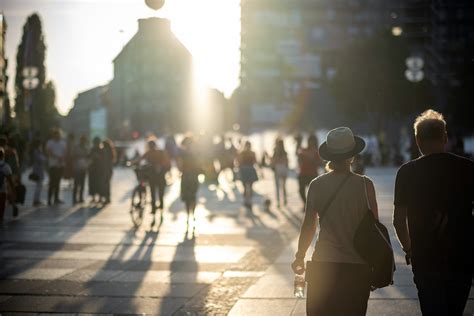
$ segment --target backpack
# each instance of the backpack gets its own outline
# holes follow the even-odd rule
[[[387,228],[375,218],[370,207],[367,198],[367,204],[368,208],[366,213],[356,230],[353,241],[354,247],[363,260],[364,259],[369,266],[370,270],[370,283],[372,290],[385,287],[393,284],[393,277],[395,269],[395,264],[394,255]],[[365,177],[364,180],[364,188],[366,191],[365,182]]]

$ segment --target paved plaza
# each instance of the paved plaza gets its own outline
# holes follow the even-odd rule
[[[269,210],[265,209],[263,201],[268,198],[274,199],[274,187],[271,172],[266,170],[263,178],[256,186],[255,204],[251,212],[243,208],[240,188],[221,176],[219,186],[201,185],[195,223],[188,225],[183,203],[179,199],[179,181],[176,177],[170,180],[165,199],[166,208],[163,224],[151,227],[149,214],[139,230],[134,229],[129,216],[130,195],[136,180],[131,169],[116,169],[113,180],[113,202],[104,208],[94,205],[70,206],[71,190],[63,183],[64,206],[32,208],[30,199],[17,220],[8,219],[0,234],[0,315],[42,313],[90,314],[233,315],[305,315],[304,301],[293,298],[293,275],[289,266],[294,256],[296,240],[303,214],[294,175],[289,181],[289,206],[278,209],[274,200]],[[375,181],[379,204],[381,219],[389,228],[396,253],[397,268],[395,285],[372,293],[369,303],[369,315],[420,315],[419,308],[410,270],[395,239],[391,219],[395,169],[369,169],[368,174]],[[474,314],[474,295],[471,294],[466,313],[470,315]]]

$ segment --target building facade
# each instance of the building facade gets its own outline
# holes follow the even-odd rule
[[[66,132],[73,133],[77,136],[84,135],[90,139],[96,137],[105,138],[110,135],[109,130],[110,126],[108,116],[110,106],[109,89],[109,85],[104,85],[79,93],[74,102],[73,107],[63,121],[62,127]]]
[[[158,18],[139,19],[139,27],[138,31],[114,60],[114,77],[110,84],[113,109],[110,113],[110,121],[113,127],[112,133],[115,137],[123,139],[128,138],[131,133],[136,132],[141,134],[149,132],[158,133],[165,131],[180,131],[186,126],[187,112],[190,105],[191,90],[192,58],[191,54],[174,35],[171,30],[169,20]]]
[[[242,30],[241,43],[241,86],[238,92],[240,107],[240,121],[242,126],[247,129],[279,125],[290,127],[303,121],[309,122],[321,116],[331,103],[330,97],[325,88],[325,82],[333,77],[338,70],[331,58],[345,47],[347,43],[361,37],[369,37],[389,27],[389,12],[387,2],[374,0],[360,1],[349,0],[341,1],[320,1],[298,0],[291,1],[273,0],[242,0],[241,7]]]

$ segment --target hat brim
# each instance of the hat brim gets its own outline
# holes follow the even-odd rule
[[[365,146],[365,142],[361,137],[355,136],[354,137],[355,145],[353,149],[347,152],[343,153],[334,153],[329,150],[326,141],[321,144],[319,148],[319,153],[320,157],[327,161],[340,161],[348,159],[355,156],[356,155],[364,150]]]

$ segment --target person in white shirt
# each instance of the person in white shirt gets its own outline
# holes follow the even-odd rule
[[[62,204],[63,202],[59,199],[59,195],[60,183],[64,167],[65,162],[66,150],[66,144],[62,138],[59,130],[54,130],[51,138],[46,144],[46,151],[48,162],[49,179],[48,198],[48,205],[51,205],[53,203],[52,199],[54,198],[54,204]]]

